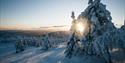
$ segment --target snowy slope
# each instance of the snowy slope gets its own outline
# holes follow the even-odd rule
[[[88,60],[92,60],[96,62],[95,60],[99,60],[100,61],[99,59],[95,59],[95,57],[91,57],[91,58],[87,56],[81,58],[77,57],[74,57],[70,59],[66,58],[65,57],[64,53],[65,47],[65,45],[60,45],[56,48],[51,49],[47,51],[40,50],[42,49],[40,48],[30,48],[24,51],[25,52],[17,53],[12,52],[14,53],[11,52],[10,54],[3,56],[5,57],[0,58],[0,63],[80,63],[81,62],[90,63],[92,62]]]
[[[57,63],[61,61],[60,60],[64,57],[63,53],[64,51],[64,47],[65,46],[61,45],[57,48],[51,49],[47,51],[40,50],[42,49],[40,48],[30,48],[25,51],[20,53],[16,53],[14,52],[7,55],[5,55],[5,56],[0,58],[0,63],[11,63],[9,62],[16,63],[51,63],[49,62],[53,63]]]
[[[76,57],[76,56],[71,58],[71,59],[65,57],[64,51],[65,51],[66,44],[62,44],[60,45],[56,48],[48,49],[50,50],[46,51],[41,50],[40,46],[39,48],[35,48],[33,47],[29,48],[26,50],[20,53],[15,53],[14,50],[7,52],[10,54],[2,53],[5,54],[1,57],[0,58],[0,63],[106,63],[104,59],[104,58],[99,57],[95,56],[87,56],[87,55]],[[123,54],[121,55],[117,58],[115,58],[115,55],[119,55],[117,54],[113,54],[113,58],[114,57],[113,59],[117,59],[118,60],[122,59],[123,58],[124,60],[124,56]],[[118,59],[119,57],[120,59]]]

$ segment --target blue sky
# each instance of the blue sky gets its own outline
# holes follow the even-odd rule
[[[88,0],[0,0],[0,26],[19,26],[17,27],[23,26],[36,28],[44,26],[52,26],[65,25],[69,25],[71,24],[71,20],[73,20],[69,17],[71,16],[71,11],[74,11],[76,15],[76,18],[88,5]],[[113,19],[112,21],[115,23],[119,24],[123,24],[123,22],[125,18],[125,0],[102,0],[101,2],[107,5],[107,9],[111,12],[111,15]]]

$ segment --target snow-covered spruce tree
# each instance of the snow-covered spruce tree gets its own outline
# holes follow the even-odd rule
[[[69,58],[74,55],[85,54],[90,55],[95,55],[97,54],[101,56],[102,55],[108,63],[112,62],[110,60],[110,55],[108,51],[108,48],[106,47],[105,46],[99,49],[100,48],[96,48],[98,49],[104,54],[106,55],[99,54],[94,50],[96,50],[94,46],[93,42],[96,42],[94,41],[98,39],[95,38],[98,38],[108,32],[116,29],[114,25],[111,20],[112,20],[111,15],[110,17],[110,12],[106,9],[106,5],[103,4],[99,1],[101,0],[89,0],[88,4],[90,5],[79,15],[77,19],[74,19],[76,18],[72,16],[74,16],[74,14],[73,12],[71,17],[74,18],[73,19],[71,29],[72,35],[70,39],[67,44],[67,48],[65,52],[67,57],[69,57]],[[83,24],[81,28],[80,27],[77,27],[77,25],[80,21]],[[79,33],[77,32],[79,28],[80,28],[81,31],[82,29],[82,35],[81,33],[79,38]],[[102,44],[98,44],[97,42],[94,44],[99,45],[104,45]]]
[[[75,48],[79,48],[79,44],[77,43],[81,40],[77,38],[79,37],[75,35],[77,34],[76,31],[77,33],[76,27],[77,25],[76,24],[77,22],[74,15],[74,12],[72,12],[71,18],[73,19],[72,24],[70,31],[71,31],[71,35],[69,40],[67,44],[67,48],[65,52],[66,53],[66,57],[71,58],[72,54],[73,56],[75,52],[74,50],[78,50],[76,51],[80,50],[81,49],[77,49]],[[77,53],[78,53],[79,52],[77,52]]]
[[[110,55],[108,54],[110,54],[109,50],[112,51],[113,49],[117,49],[117,51],[121,51],[125,53],[125,39],[124,41],[125,37],[125,26],[124,24],[121,28],[112,30],[112,31],[107,32],[100,36],[95,39],[93,43],[93,47],[95,50],[96,54],[101,55],[103,56],[101,57],[104,57],[106,61],[111,60]],[[115,60],[114,62],[116,63]]]
[[[42,46],[44,50],[47,50],[52,47],[51,43],[50,42],[48,37],[49,37],[47,33],[46,35],[43,39],[43,45]]]
[[[25,50],[24,39],[23,40],[22,36],[17,36],[16,38],[17,40],[15,42],[16,53],[17,53],[21,52]]]

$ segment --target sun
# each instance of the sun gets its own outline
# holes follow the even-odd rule
[[[88,19],[84,18],[85,19],[81,18],[82,19],[78,19],[75,23],[73,28],[72,26],[73,29],[74,27],[75,35],[81,37],[85,37],[91,30],[92,25],[89,21]]]
[[[83,33],[85,29],[85,28],[82,22],[78,22],[76,25],[76,30],[81,33]]]

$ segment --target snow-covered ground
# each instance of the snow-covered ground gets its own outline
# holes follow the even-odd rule
[[[70,59],[66,58],[65,57],[64,53],[66,45],[65,44],[61,44],[63,45],[60,45],[56,48],[49,49],[48,51],[44,51],[39,47],[40,48],[35,48],[33,47],[26,50],[20,53],[15,53],[15,52],[12,47],[11,50],[13,51],[9,51],[8,49],[8,53],[10,54],[3,53],[3,56],[0,57],[0,63],[76,63],[81,62],[85,61],[83,62],[87,63],[85,62],[90,63],[88,62],[92,63],[86,59],[89,59],[90,61],[90,58],[87,56],[83,58],[74,57]],[[91,59],[91,60],[95,60],[94,56],[93,58],[92,56]],[[96,61],[97,60],[99,59],[96,59]],[[10,46],[12,46],[11,44]],[[10,48],[9,46],[8,48]]]
[[[15,53],[15,50],[14,52],[13,48],[9,47],[8,46],[8,49],[10,48],[12,48],[10,50],[12,51],[7,50],[9,51],[8,52],[8,55],[7,53],[6,55],[7,51],[3,51],[3,53],[1,52],[0,63],[12,63],[10,62],[15,63],[60,63],[60,62],[64,56],[64,52],[63,54],[65,46],[63,45],[61,45],[59,46],[56,48],[50,49],[47,51],[42,50],[39,46],[39,48],[35,48],[33,47],[26,50],[20,53]],[[3,49],[6,49],[7,49],[7,48],[5,48],[3,46]],[[1,50],[2,50],[2,48],[1,46]]]
[[[27,49],[24,51],[19,53],[15,53],[15,49],[14,49],[12,44],[7,44],[6,46],[4,45],[5,46],[0,46],[1,48],[0,47],[1,51],[3,49],[6,51],[1,52],[0,57],[0,63],[106,63],[104,59],[100,57],[92,56],[85,56],[77,57],[73,57],[70,59],[66,58],[64,53],[66,45],[67,44],[62,44],[60,45],[56,48],[52,48],[47,51],[42,50],[40,47],[36,48],[37,47],[32,47]],[[124,57],[123,52],[122,55],[118,54],[120,55],[119,58],[122,59],[120,58],[121,56]],[[112,57],[115,57],[115,54],[113,54],[114,56]],[[117,58],[112,58],[115,59]]]

